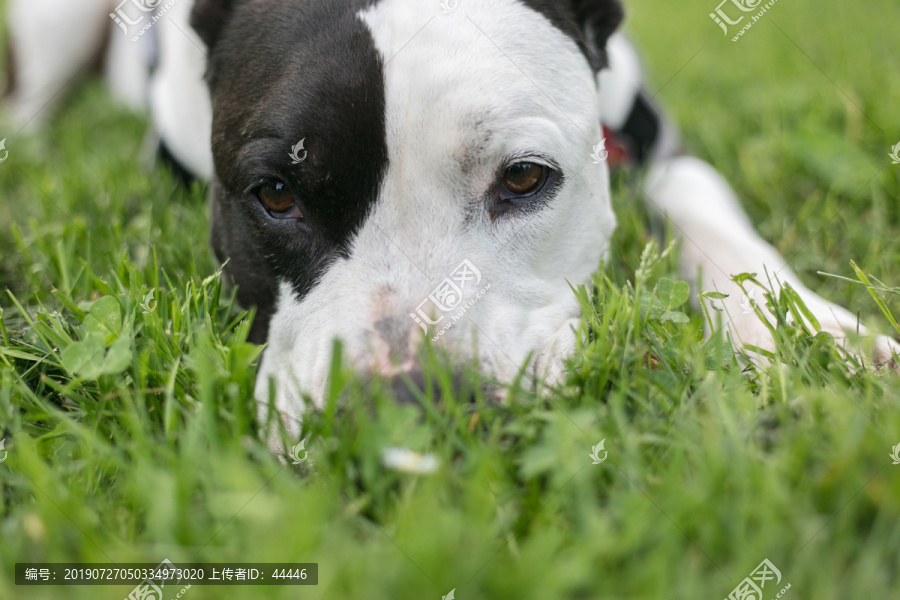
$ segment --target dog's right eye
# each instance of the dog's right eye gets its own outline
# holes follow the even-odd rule
[[[501,194],[505,197],[526,197],[534,194],[542,189],[549,176],[550,169],[540,164],[528,162],[521,162],[508,167],[503,175]]]
[[[257,194],[260,201],[267,210],[271,216],[277,219],[298,219],[303,217],[302,213],[299,209],[294,196],[290,189],[285,183],[277,181],[263,183],[258,189]]]

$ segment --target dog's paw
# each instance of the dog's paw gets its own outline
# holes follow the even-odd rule
[[[900,364],[900,343],[886,336],[873,336],[869,330],[857,322],[857,317],[843,308],[825,301],[805,288],[798,286],[798,291],[806,305],[819,322],[820,331],[831,335],[835,341],[835,345],[859,359],[860,364],[872,366],[880,370],[896,370]],[[747,311],[745,304],[737,306],[734,299],[740,297],[735,295],[725,302],[730,318],[729,325],[735,350],[752,351],[754,347],[769,352],[775,352],[775,343],[769,326],[773,326],[776,318],[764,311],[769,324],[762,321],[757,313]],[[807,327],[813,331],[811,324],[807,323]]]
[[[886,336],[878,336],[875,342],[874,353],[874,360],[877,367],[890,370],[896,370],[900,369],[900,343]]]
[[[875,367],[880,370],[892,370],[897,368],[900,354],[900,343],[887,336],[874,334],[870,330],[858,323],[857,317],[840,307],[828,304],[827,310],[823,310],[819,306],[814,312],[820,320],[822,330],[832,335],[837,345],[858,358],[861,364]],[[811,299],[814,303],[821,300],[815,296]]]

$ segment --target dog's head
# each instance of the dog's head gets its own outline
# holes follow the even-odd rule
[[[210,48],[208,76],[214,109],[212,140],[216,174],[213,184],[213,246],[239,288],[241,302],[259,307],[255,339],[267,342],[256,394],[264,400],[273,381],[279,410],[299,417],[302,393],[317,401],[324,395],[335,340],[341,340],[346,362],[361,372],[389,375],[417,369],[418,352],[426,336],[461,360],[476,357],[485,373],[509,381],[526,365],[542,376],[572,348],[579,309],[569,284],[583,284],[598,267],[614,227],[606,164],[592,160],[592,149],[602,140],[596,75],[603,62],[605,42],[623,16],[616,0],[198,0],[192,22]]]

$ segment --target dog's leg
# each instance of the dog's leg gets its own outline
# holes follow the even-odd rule
[[[600,75],[601,107],[605,125],[629,151],[631,162],[649,165],[649,173],[642,190],[649,206],[659,215],[668,219],[677,235],[682,238],[681,271],[697,291],[716,291],[729,295],[723,302],[726,313],[725,321],[736,345],[749,344],[772,350],[773,341],[769,330],[753,311],[745,308],[749,303],[740,287],[731,278],[743,273],[756,273],[763,283],[768,272],[778,292],[783,284],[790,284],[820,322],[823,330],[835,336],[839,343],[845,343],[849,334],[857,330],[864,336],[867,331],[848,310],[824,300],[805,286],[775,249],[758,236],[730,186],[714,168],[699,159],[678,155],[677,133],[641,93],[642,80],[640,62],[633,48],[623,36],[617,35],[609,42],[610,68]],[[896,359],[900,345],[885,336],[875,339],[874,360],[880,364]]]
[[[193,3],[184,1],[176,4],[166,12],[166,18],[158,24],[155,32],[159,40],[159,60],[150,82],[150,104],[155,128],[161,137],[163,154],[179,173],[207,180],[213,176],[213,163],[210,145],[212,122],[212,109],[208,89],[203,79],[206,68],[206,59],[203,42],[190,26],[189,20]]]
[[[752,344],[770,350],[773,343],[769,330],[752,310],[748,310],[748,300],[741,288],[730,279],[739,273],[756,273],[760,281],[765,282],[766,272],[772,277],[772,283],[778,288],[786,283],[793,287],[819,321],[823,330],[835,336],[839,343],[845,343],[848,333],[858,330],[864,336],[867,332],[849,311],[825,300],[807,288],[773,247],[758,236],[729,185],[711,166],[696,158],[680,157],[661,161],[651,167],[645,189],[649,205],[669,219],[675,232],[682,238],[681,267],[683,274],[702,290],[715,290],[729,295],[723,302],[726,312],[725,319],[736,343]],[[886,363],[900,351],[900,345],[885,336],[875,340],[875,362]]]
[[[134,112],[145,113],[148,108],[148,92],[150,61],[152,46],[149,34],[134,42],[132,35],[123,35],[123,30],[108,18],[110,30],[109,36],[108,50],[104,66],[104,75],[112,96],[119,102]]]
[[[100,50],[108,24],[109,0],[81,0],[74,2],[55,0],[10,0],[8,25],[15,64],[10,67],[15,70],[12,78],[16,87],[11,92],[11,116],[16,127],[35,127],[51,116],[53,106],[61,96],[68,83],[82,69],[88,66],[93,56]]]

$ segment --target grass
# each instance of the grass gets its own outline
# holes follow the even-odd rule
[[[251,395],[260,349],[246,343],[247,319],[223,287],[207,249],[206,189],[183,190],[166,174],[137,167],[147,121],[114,107],[97,81],[73,86],[64,108],[45,132],[31,138],[6,135],[10,158],[0,166],[0,290],[0,429],[9,455],[0,467],[0,598],[124,598],[131,586],[21,588],[13,584],[15,561],[135,562],[317,562],[317,587],[191,587],[186,598],[439,598],[455,588],[459,599],[723,598],[766,557],[781,570],[788,598],[892,598],[900,587],[900,470],[887,455],[900,440],[900,376],[859,368],[825,337],[782,321],[773,366],[742,363],[720,336],[702,338],[704,313],[685,305],[672,252],[662,257],[645,232],[652,228],[638,195],[620,180],[615,195],[620,222],[610,263],[590,289],[580,289],[586,341],[579,347],[567,385],[543,397],[514,384],[505,403],[455,401],[403,406],[336,366],[328,409],[308,420],[310,463],[282,466],[259,439]],[[630,2],[630,30],[644,48],[660,99],[683,124],[686,145],[718,166],[735,185],[762,233],[790,258],[806,283],[886,332],[897,320],[900,277],[900,171],[886,156],[900,135],[897,24],[900,5],[874,0],[864,12],[838,1],[782,0],[735,45],[707,17],[715,2]],[[438,473],[418,478],[385,470],[377,461],[382,448],[399,444],[438,455]],[[801,308],[788,296],[769,299],[770,309],[784,316]],[[608,460],[594,466],[588,454],[603,439]],[[149,315],[139,306],[152,288],[158,305]],[[446,382],[449,370],[433,363],[429,375]],[[688,313],[686,324],[662,318],[665,311]]]

